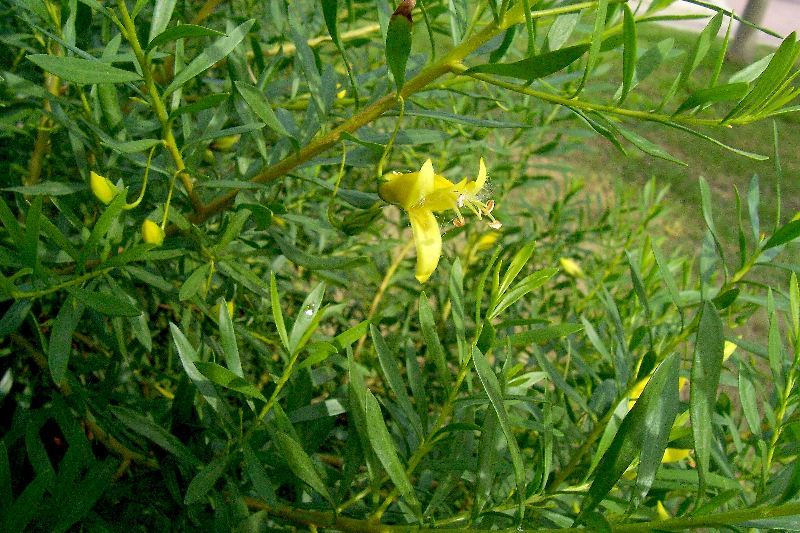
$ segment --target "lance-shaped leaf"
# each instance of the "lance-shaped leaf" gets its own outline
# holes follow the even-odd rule
[[[391,17],[388,27],[386,39],[386,53],[387,63],[395,81],[398,93],[404,85],[406,67],[410,52],[412,40],[413,22],[411,13],[416,0],[403,0]]]
[[[137,73],[117,68],[98,60],[91,60],[74,57],[63,57],[44,54],[34,54],[26,57],[31,61],[44,70],[53,74],[65,80],[80,84],[117,83],[122,83],[135,81],[141,78]]]
[[[703,303],[697,334],[690,379],[690,414],[699,478],[700,493],[704,492],[710,460],[713,434],[713,415],[724,352],[723,324],[713,303],[707,301]]]
[[[638,496],[646,493],[658,467],[675,416],[677,404],[678,370],[678,356],[674,354],[663,361],[648,382],[644,390],[621,424],[609,447],[598,464],[594,480],[581,507],[581,512],[575,522],[578,523],[601,502],[640,453],[646,454],[647,465],[639,471]],[[657,457],[657,464],[653,465],[653,457]]]

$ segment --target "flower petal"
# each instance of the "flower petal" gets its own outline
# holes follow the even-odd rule
[[[484,187],[487,180],[487,172],[485,164],[482,156],[479,161],[479,172],[474,187],[476,193]]]
[[[416,277],[421,284],[427,281],[437,267],[441,253],[442,245],[440,230],[433,212],[429,209],[417,208],[408,211],[416,247],[417,256]]]

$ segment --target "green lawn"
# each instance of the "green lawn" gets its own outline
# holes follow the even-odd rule
[[[736,214],[734,185],[745,197],[752,175],[759,174],[762,194],[761,231],[771,231],[777,211],[776,190],[778,180],[773,160],[760,162],[743,157],[679,131],[651,123],[627,122],[626,126],[656,142],[673,155],[687,163],[686,167],[648,156],[630,146],[628,157],[620,157],[615,148],[601,137],[594,137],[577,158],[571,153],[567,159],[584,178],[610,182],[619,179],[633,187],[638,187],[652,177],[671,188],[670,194],[676,215],[675,223],[665,228],[665,232],[690,251],[696,249],[704,231],[704,225],[700,211],[698,177],[704,176],[712,186],[714,197],[714,213],[721,236],[729,250],[736,250]],[[800,208],[800,113],[784,115],[774,120],[780,139],[780,161],[783,169],[782,190],[782,221],[788,221]],[[749,151],[772,156],[773,149],[773,121],[769,120],[738,128],[706,130],[709,134],[727,144]],[[665,94],[684,60],[683,54],[658,69],[639,87],[626,105],[644,109],[658,105],[656,97]],[[643,25],[638,39],[641,50],[667,37],[676,38],[676,48],[689,49],[696,35],[654,25]],[[718,41],[693,76],[695,83],[709,79],[711,59],[717,55],[722,44]],[[739,67],[726,63],[719,78],[723,84]],[[761,57],[771,51],[764,47],[756,57]],[[621,70],[618,63],[609,71],[617,74]],[[673,100],[673,106],[681,101],[680,95]],[[746,222],[745,231],[751,235]]]

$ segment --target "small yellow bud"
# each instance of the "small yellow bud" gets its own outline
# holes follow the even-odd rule
[[[338,99],[342,99],[346,97],[347,91],[348,90],[344,89],[340,91],[336,93],[336,95]]]
[[[560,265],[564,272],[569,276],[576,278],[584,278],[584,273],[579,264],[575,261],[569,258],[562,257],[559,260]]]
[[[235,135],[228,136],[217,138],[211,145],[211,149],[219,151],[227,151],[231,149],[235,144],[239,142],[241,135],[237,134]]]
[[[165,236],[163,229],[156,223],[146,218],[142,225],[142,236],[145,243],[152,244],[159,246],[162,244]]]
[[[93,193],[102,203],[106,205],[110,204],[118,192],[117,187],[109,180],[105,177],[100,175],[93,171],[90,171],[90,186]]]
[[[735,351],[737,347],[738,346],[734,343],[730,341],[725,341],[724,344],[724,348],[723,361],[726,361]]]
[[[691,450],[687,449],[671,448],[667,448],[664,453],[661,462],[664,463],[678,462],[687,458],[688,458]]]
[[[662,502],[658,501],[656,506],[656,510],[659,520],[667,520],[671,518],[671,516],[665,508]]]

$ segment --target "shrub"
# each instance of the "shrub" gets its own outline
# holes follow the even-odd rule
[[[762,193],[758,177],[734,206],[719,202],[704,178],[699,184],[706,239],[677,251],[662,230],[676,211],[654,180],[635,191],[624,183],[587,186],[556,157],[575,157],[588,134],[602,136],[611,148],[681,162],[630,126],[635,120],[682,131],[692,142],[715,143],[715,131],[793,112],[795,62],[800,48],[792,34],[776,51],[725,80],[719,79],[727,41],[712,55],[710,44],[733,15],[718,8],[679,62],[668,38],[641,52],[636,31],[660,19],[668,1],[641,10],[610,0],[574,4],[405,0],[394,13],[387,3],[181,2],[127,3],[17,1],[4,19],[3,158],[8,164],[0,206],[3,310],[0,333],[6,369],[1,379],[0,512],[3,531],[119,528],[254,530],[299,527],[363,531],[454,528],[587,528],[621,531],[793,526],[800,511],[796,420],[800,300],[791,243],[800,233],[800,220],[759,220],[763,201],[780,206],[780,190]],[[675,81],[653,106],[643,94],[649,73],[674,67]],[[714,211],[736,209],[735,252],[716,227]],[[736,157],[767,158],[724,145]]]

